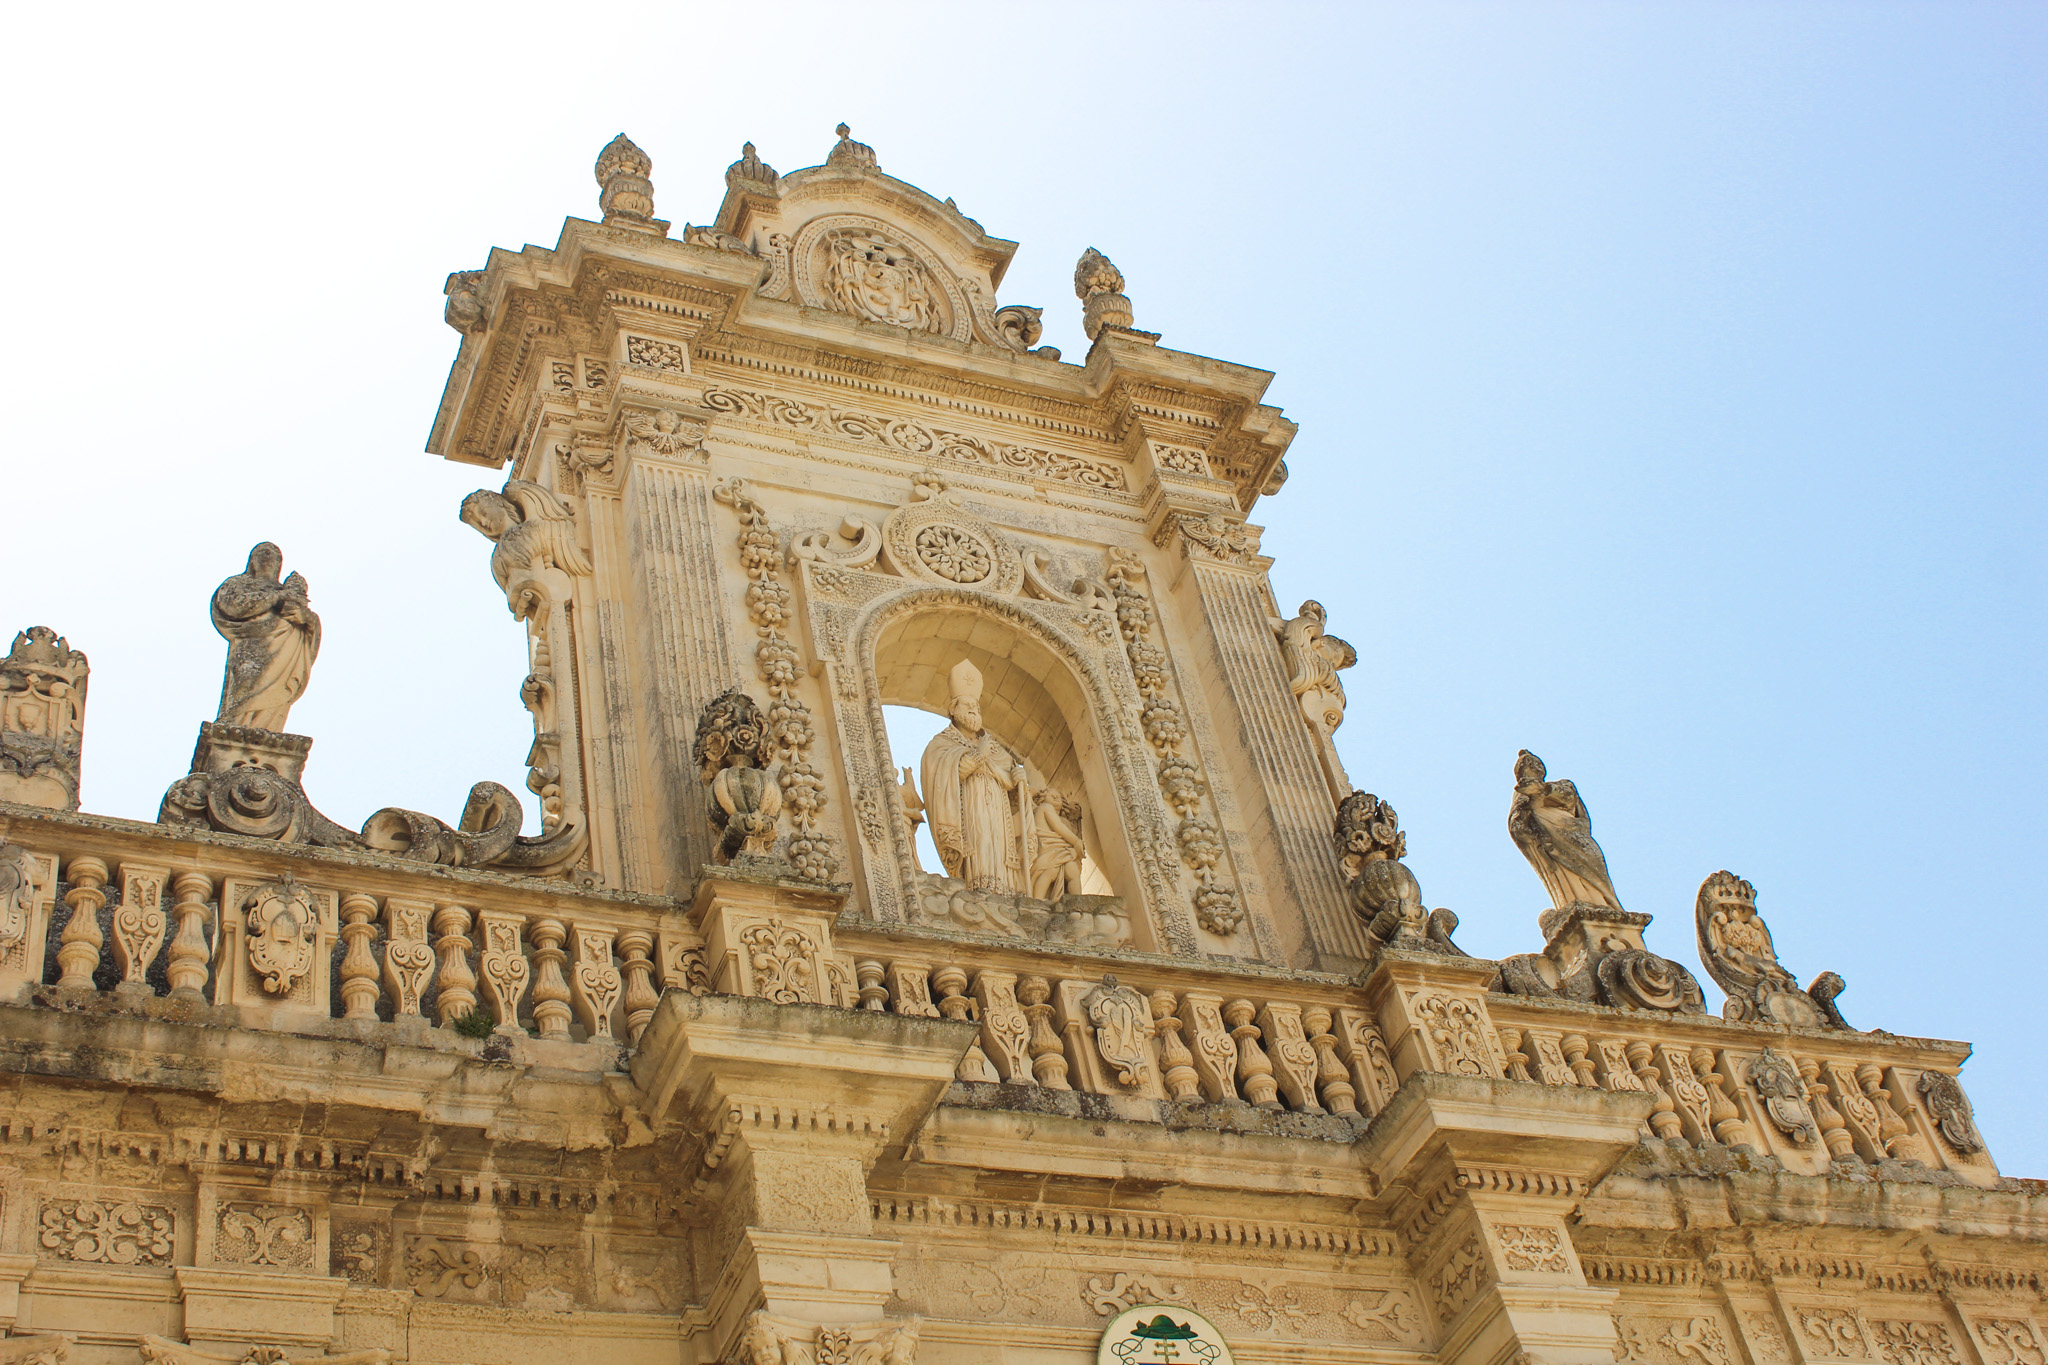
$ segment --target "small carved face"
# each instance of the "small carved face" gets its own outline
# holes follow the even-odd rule
[[[983,726],[982,714],[978,701],[963,698],[953,702],[949,714],[954,724],[969,734],[978,734],[982,732]]]
[[[263,542],[252,548],[247,563],[247,572],[273,581],[278,580],[282,569],[283,560],[281,550],[273,543]]]
[[[1514,767],[1514,776],[1518,786],[1530,786],[1544,782],[1546,778],[1546,768],[1542,760],[1526,749],[1519,751]]]
[[[465,498],[461,506],[460,519],[490,539],[496,540],[508,530],[515,520],[508,502],[502,495],[486,490],[478,490]]]

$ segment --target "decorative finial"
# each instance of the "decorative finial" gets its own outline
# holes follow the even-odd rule
[[[653,187],[650,178],[652,160],[624,134],[620,132],[602,151],[595,165],[595,176],[601,187],[600,205],[604,224],[666,236],[668,224],[654,218]]]
[[[11,652],[0,663],[0,800],[67,810],[77,810],[83,721],[89,674],[87,657],[46,626],[33,626],[15,636]],[[0,933],[7,925],[6,858],[0,855]]]
[[[729,189],[745,189],[757,192],[774,190],[780,178],[775,168],[763,162],[758,156],[755,144],[749,141],[743,144],[741,158],[726,169],[726,180]]]
[[[837,125],[836,131],[840,140],[828,156],[827,164],[833,166],[849,166],[864,170],[877,170],[878,166],[875,151],[871,146],[851,139],[849,125],[843,122]]]
[[[1084,331],[1091,341],[1097,339],[1104,328],[1131,329],[1134,319],[1130,301],[1122,292],[1125,286],[1124,277],[1111,261],[1091,246],[1081,256],[1075,269],[1074,284],[1076,296],[1084,302]]]

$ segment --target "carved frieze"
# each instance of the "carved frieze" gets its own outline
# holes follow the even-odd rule
[[[877,447],[898,456],[972,466],[983,470],[1119,493],[1129,487],[1122,466],[1115,462],[1009,443],[902,419],[887,419],[851,410],[821,407],[781,396],[715,386],[707,389],[702,402],[709,411],[740,417],[796,432]]]
[[[230,1202],[222,1205],[217,1215],[214,1256],[219,1264],[306,1271],[312,1268],[315,1250],[313,1213],[308,1208],[258,1203]]]

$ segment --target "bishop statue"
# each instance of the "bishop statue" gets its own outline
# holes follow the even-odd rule
[[[977,890],[1029,895],[1022,835],[1026,823],[1020,818],[1020,800],[1028,800],[1025,767],[983,728],[980,703],[984,677],[969,660],[960,661],[949,674],[951,724],[932,739],[922,757],[921,772],[924,805],[933,840],[948,874],[961,879]]]

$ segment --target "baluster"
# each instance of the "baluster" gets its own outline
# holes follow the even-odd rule
[[[1256,1107],[1280,1110],[1284,1107],[1277,1098],[1278,1085],[1273,1076],[1273,1065],[1259,1045],[1260,1030],[1252,1021],[1256,1009],[1248,999],[1233,1000],[1223,1008],[1223,1017],[1237,1045],[1237,1063],[1238,1083],[1245,1097]]]
[[[1660,1082],[1660,1074],[1653,1062],[1651,1044],[1639,1041],[1627,1044],[1626,1056],[1642,1088],[1655,1098],[1648,1122],[1656,1136],[1666,1140],[1680,1136],[1681,1124],[1673,1099]]]
[[[1061,1041],[1051,1024],[1056,1008],[1048,1002],[1053,991],[1047,978],[1033,975],[1019,984],[1018,993],[1030,1026],[1029,1048],[1033,1075],[1040,1086],[1054,1091],[1066,1091],[1072,1088],[1068,1081],[1068,1066]]]
[[[1695,1072],[1708,1086],[1713,1130],[1716,1140],[1727,1146],[1746,1145],[1756,1147],[1755,1136],[1734,1100],[1732,1082],[1717,1060],[1711,1048],[1701,1045],[1692,1050],[1692,1061]]]
[[[98,911],[107,903],[103,888],[109,876],[108,864],[95,857],[81,856],[69,860],[64,874],[71,885],[64,898],[72,913],[61,935],[57,958],[61,973],[57,985],[61,988],[94,989],[93,975],[99,964],[104,937],[97,920]]]
[[[339,932],[346,948],[340,968],[340,990],[344,1019],[375,1019],[378,993],[378,968],[370,946],[375,930],[373,921],[379,909],[375,898],[359,891],[342,895],[339,910],[343,922]]]
[[[576,960],[571,980],[576,1009],[591,1040],[614,1037],[611,1016],[621,992],[621,978],[612,960],[613,930],[602,928],[585,929],[578,925],[574,933]]]
[[[386,934],[384,961],[385,984],[392,1006],[394,1021],[423,1016],[425,996],[434,971],[435,957],[429,938],[429,926],[433,907],[428,903],[387,897],[385,904]]]
[[[516,912],[480,911],[477,916],[481,981],[497,1032],[519,1033],[518,1008],[532,974],[520,944],[524,918]]]
[[[1595,1065],[1589,1058],[1590,1044],[1583,1034],[1572,1033],[1562,1036],[1559,1044],[1577,1086],[1584,1088],[1598,1088]]]
[[[1208,991],[1187,991],[1182,996],[1180,1015],[1189,1032],[1193,1061],[1203,1093],[1212,1103],[1240,1103],[1240,1096],[1236,1083],[1237,1049],[1222,1018],[1222,996]]]
[[[1200,1090],[1192,1053],[1180,1036],[1184,1024],[1176,1015],[1176,998],[1170,990],[1160,989],[1149,996],[1149,1007],[1155,1034],[1159,1038],[1164,1082],[1172,1099],[1179,1100],[1200,1099]]]
[[[1712,1120],[1713,1093],[1709,1085],[1694,1073],[1690,1051],[1681,1045],[1663,1044],[1661,1048],[1663,1088],[1673,1100],[1687,1138],[1704,1143],[1716,1141]]]
[[[1337,1054],[1346,1064],[1362,1112],[1372,1117],[1384,1109],[1399,1088],[1390,1056],[1378,1027],[1364,1011],[1350,1007],[1340,1007],[1334,1011]]]
[[[1316,1060],[1314,1051],[1304,1035],[1298,1006],[1269,1001],[1257,1016],[1276,1081],[1288,1107],[1304,1113],[1319,1114],[1325,1112],[1316,1095]]]
[[[539,918],[527,928],[533,945],[534,984],[532,993],[534,1018],[541,1038],[565,1039],[569,1036],[570,992],[563,968],[568,956],[562,947],[567,931],[563,922],[553,918]]]
[[[439,955],[437,1012],[441,1026],[449,1026],[473,1011],[477,1003],[475,974],[468,962],[471,945],[469,934],[471,913],[459,904],[440,907],[433,917],[433,927],[439,935],[434,945]]]
[[[628,1042],[637,1043],[651,1019],[659,1001],[659,995],[652,983],[653,964],[650,958],[654,937],[650,930],[630,929],[619,932],[618,944],[626,980],[624,996]]]
[[[161,903],[169,870],[123,863],[120,869],[122,877],[122,896],[112,921],[114,957],[123,977],[115,989],[150,992],[145,975],[163,942],[167,921]]]
[[[1532,1082],[1533,1078],[1528,1070],[1529,1056],[1522,1051],[1523,1035],[1521,1031],[1512,1027],[1502,1026],[1497,1031],[1499,1039],[1506,1054],[1510,1079],[1522,1082]]]
[[[975,1001],[965,995],[968,979],[965,969],[951,965],[938,968],[930,977],[931,988],[939,994],[936,1003],[939,1013],[945,1018],[958,1021],[978,1020],[979,1012]]]
[[[176,929],[168,954],[167,974],[172,994],[187,992],[197,995],[203,994],[208,972],[209,951],[205,931],[210,912],[208,901],[213,891],[213,880],[204,873],[185,872],[177,875],[173,882]]]
[[[1356,1100],[1357,1090],[1337,1052],[1336,1040],[1331,1032],[1332,1010],[1323,1005],[1310,1005],[1303,1010],[1302,1019],[1316,1058],[1317,1076],[1322,1103],[1332,1114],[1355,1114],[1359,1112]]]
[[[878,1012],[886,1011],[889,997],[889,992],[883,981],[885,970],[884,964],[877,960],[868,959],[855,962],[856,978],[858,982],[861,1008]]]
[[[1887,1155],[1895,1159],[1917,1161],[1932,1165],[1923,1143],[1911,1130],[1896,1107],[1890,1094],[1882,1085],[1882,1070],[1877,1064],[1865,1062],[1856,1068],[1856,1076],[1878,1115],[1880,1137]]]
[[[1796,1058],[1797,1068],[1805,1084],[1808,1101],[1820,1129],[1822,1138],[1832,1158],[1839,1159],[1853,1155],[1854,1140],[1842,1115],[1830,1100],[1826,1087],[1819,1081],[1820,1065],[1816,1058]]]

